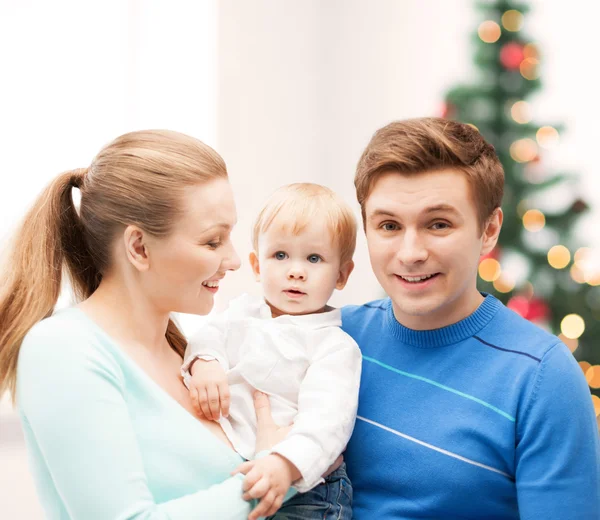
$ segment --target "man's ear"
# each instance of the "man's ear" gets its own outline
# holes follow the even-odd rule
[[[255,280],[260,283],[260,267],[258,257],[255,251],[252,251],[249,255],[249,261],[252,268],[252,270],[255,276]]]
[[[143,231],[138,226],[130,225],[124,230],[123,237],[125,248],[126,258],[139,272],[146,271],[150,268],[150,257],[145,235]]]
[[[350,260],[340,267],[339,275],[336,284],[335,289],[342,290],[345,286],[348,280],[348,279],[354,268],[354,261]]]
[[[486,223],[483,233],[482,240],[482,246],[480,254],[482,256],[487,254],[492,251],[496,244],[497,243],[503,220],[503,213],[501,208],[497,208],[489,218]]]

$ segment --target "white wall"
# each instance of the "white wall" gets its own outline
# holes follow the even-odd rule
[[[144,128],[171,128],[191,134],[214,146],[216,139],[217,56],[216,52],[217,4],[215,0],[170,0],[105,0],[98,2],[27,0],[0,0],[0,254],[8,236],[40,190],[60,171],[88,165],[102,145],[124,132]],[[0,518],[33,520],[43,518],[29,474],[18,419],[5,399],[0,402]]]

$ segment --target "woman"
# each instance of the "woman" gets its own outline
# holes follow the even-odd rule
[[[167,131],[140,131],[121,136],[101,150],[89,168],[63,173],[50,184],[27,215],[0,283],[0,394],[9,389],[16,397],[38,492],[47,515],[50,519],[188,519],[197,518],[241,520],[275,513],[274,505],[263,502],[252,511],[253,504],[242,499],[242,475],[229,475],[243,460],[232,449],[218,423],[197,418],[179,373],[186,341],[169,316],[171,312],[208,314],[220,281],[228,271],[238,269],[240,262],[229,239],[237,217],[224,161],[214,150],[189,136]],[[256,452],[272,447],[286,431],[273,424],[265,396],[257,397],[260,434]],[[79,305],[52,314],[59,294],[63,267],[69,275]],[[72,187],[81,191],[79,215],[72,202]]]

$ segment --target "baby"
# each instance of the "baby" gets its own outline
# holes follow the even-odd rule
[[[244,295],[231,302],[226,311],[210,320],[189,343],[182,371],[192,397],[206,418],[218,420],[236,451],[250,462],[244,463],[246,497],[259,498],[279,506],[292,483],[300,493],[286,502],[278,514],[307,519],[320,518],[351,519],[352,493],[344,464],[323,479],[324,474],[345,448],[352,432],[356,415],[361,367],[361,355],[357,345],[341,328],[341,311],[326,305],[335,289],[343,289],[354,266],[352,259],[356,238],[356,221],[350,209],[330,189],[314,184],[301,183],[285,186],[276,191],[261,211],[253,228],[253,251],[249,257],[256,279],[261,283],[264,299]],[[267,456],[255,458],[256,418],[252,399],[256,389],[268,395],[274,420],[280,427],[294,423],[284,440],[274,446]]]

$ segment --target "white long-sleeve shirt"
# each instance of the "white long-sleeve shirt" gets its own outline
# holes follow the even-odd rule
[[[253,459],[256,435],[256,419],[253,401],[254,388],[269,395],[273,418],[278,425],[294,424],[286,438],[271,449],[292,462],[302,474],[302,479],[293,485],[301,492],[307,491],[322,481],[321,476],[344,449],[352,433],[356,416],[361,367],[361,356],[359,348],[352,338],[341,330],[341,311],[337,309],[326,312],[300,316],[286,315],[272,318],[270,309],[264,300],[244,295],[230,303],[227,310],[208,322],[189,342],[182,371],[185,380],[189,381],[188,367],[195,358],[218,360],[227,373],[231,397],[229,418],[221,417],[220,424],[238,453],[247,459]]]

